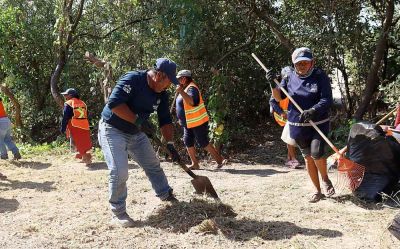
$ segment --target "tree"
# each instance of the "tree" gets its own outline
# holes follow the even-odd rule
[[[50,82],[51,86],[51,92],[53,97],[57,104],[61,107],[63,106],[63,99],[60,94],[58,84],[63,70],[67,62],[70,55],[69,52],[71,46],[75,40],[75,34],[82,15],[85,1],[81,0],[79,1],[75,15],[74,14],[74,0],[62,0],[58,1],[58,6],[60,13],[60,15],[56,23],[56,26],[58,33],[56,44],[58,48],[57,57],[57,64],[52,74]]]
[[[394,11],[394,1],[388,0],[384,1],[386,5],[384,19],[382,25],[381,32],[379,38],[376,43],[376,47],[366,82],[365,90],[362,95],[362,101],[360,105],[355,114],[355,118],[359,120],[362,118],[367,109],[369,105],[373,95],[380,83],[378,74],[380,69],[382,65],[382,59],[383,59],[387,49],[388,38],[390,29],[392,28]]]

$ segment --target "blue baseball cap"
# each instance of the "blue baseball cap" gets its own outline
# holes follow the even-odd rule
[[[70,88],[68,89],[60,94],[65,95],[77,96],[78,94],[77,90],[73,88]]]
[[[175,85],[179,85],[179,83],[176,77],[176,70],[177,66],[175,62],[167,58],[158,58],[154,66],[156,70],[160,71],[166,74],[170,81]]]
[[[306,47],[301,47],[303,48],[298,48],[293,52],[292,57],[292,62],[295,64],[300,61],[311,61],[314,59],[313,56],[311,49],[310,49]]]

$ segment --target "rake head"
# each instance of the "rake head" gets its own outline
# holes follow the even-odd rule
[[[350,189],[351,191],[355,191],[360,185],[363,179],[365,171],[365,167],[361,165],[342,156],[337,159],[338,167],[337,182],[335,186],[336,189],[340,191],[342,188],[342,190],[346,188]]]

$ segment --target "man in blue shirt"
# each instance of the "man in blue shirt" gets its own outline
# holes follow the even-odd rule
[[[332,97],[332,92],[329,78],[323,70],[319,68],[314,68],[315,62],[311,49],[302,47],[295,50],[292,55],[292,60],[295,70],[288,75],[288,79],[281,82],[281,87],[285,88],[289,94],[294,100],[304,111],[302,114],[290,101],[288,108],[288,122],[290,126],[290,137],[294,139],[298,145],[304,157],[309,175],[317,191],[311,197],[310,202],[316,202],[325,197],[321,191],[318,173],[319,172],[325,186],[325,191],[327,196],[332,196],[335,192],[334,188],[327,174],[326,158],[323,157],[325,142],[318,132],[311,127],[310,120],[314,121],[325,135],[329,133],[329,110],[333,102]],[[285,97],[278,87],[272,86],[273,97],[278,101]],[[273,74],[269,72],[267,77],[273,85]]]
[[[176,76],[176,63],[166,58],[159,58],[154,65],[154,69],[128,72],[119,79],[110,96],[102,112],[102,117],[100,121],[98,138],[109,169],[109,201],[113,215],[112,223],[126,227],[130,227],[134,225],[133,221],[126,212],[127,187],[126,182],[128,178],[128,153],[143,168],[157,196],[164,201],[177,201],[172,192],[164,172],[160,166],[160,162],[146,134],[152,137],[153,131],[148,121],[150,114],[156,111],[161,132],[167,143],[167,147],[171,153],[174,161],[180,160],[179,156],[173,145],[173,132],[172,119],[169,111],[168,96],[166,89],[172,84],[179,85]]]

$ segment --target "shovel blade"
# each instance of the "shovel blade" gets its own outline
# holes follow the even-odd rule
[[[195,189],[197,194],[206,194],[216,199],[219,199],[218,195],[215,190],[211,182],[208,177],[204,176],[198,176],[198,175],[193,179],[191,180],[192,184],[193,185]]]

